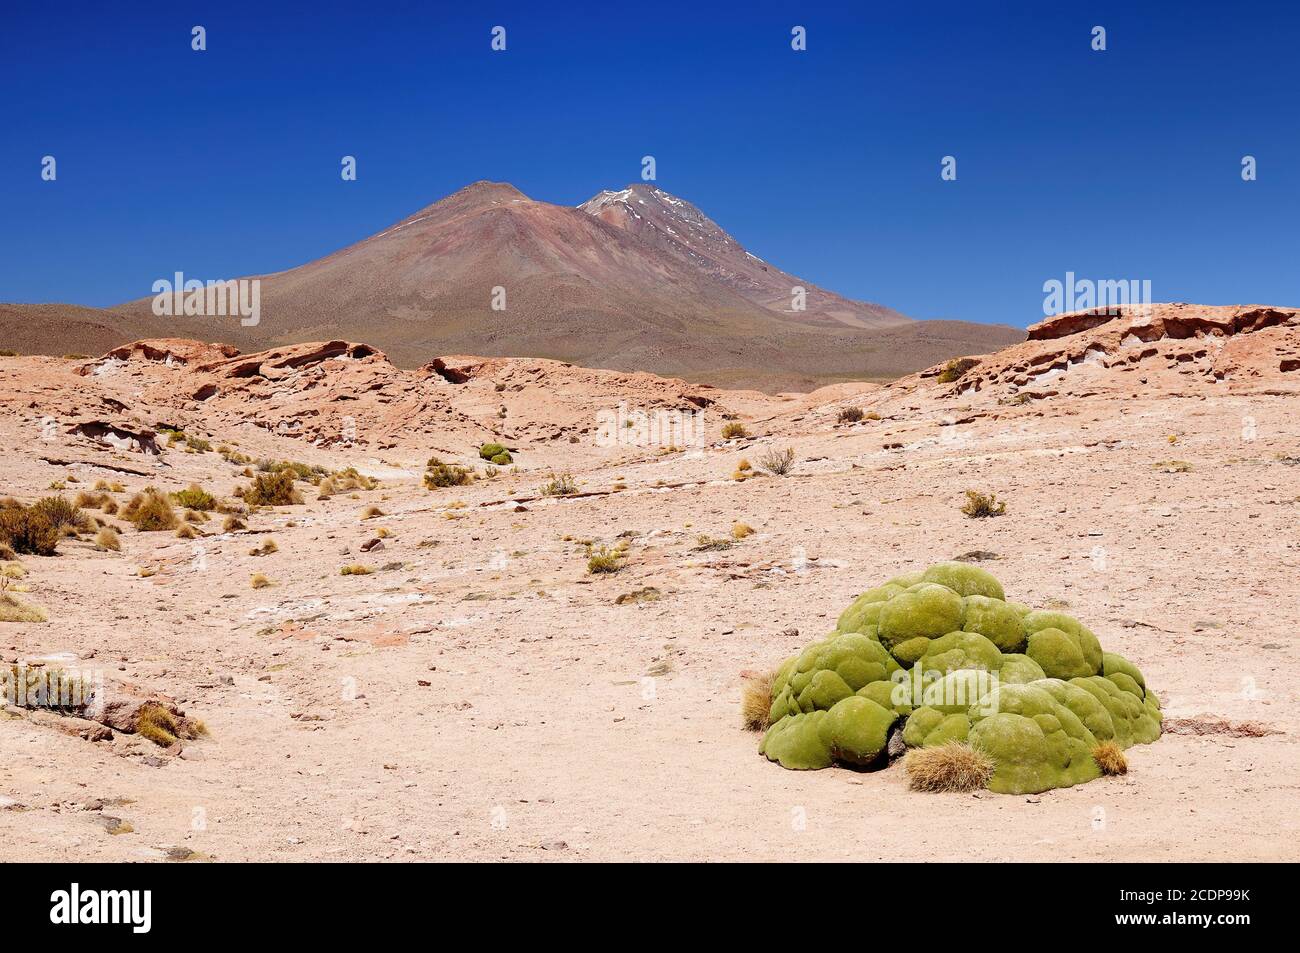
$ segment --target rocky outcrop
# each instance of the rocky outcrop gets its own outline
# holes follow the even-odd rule
[[[989,355],[945,387],[947,396],[993,395],[1000,399],[1034,399],[1066,392],[1078,395],[1106,391],[1193,393],[1207,388],[1230,392],[1279,389],[1300,393],[1300,374],[1294,382],[1286,379],[1293,366],[1300,367],[1300,313],[1293,309],[1265,306],[1214,307],[1176,303],[1121,307],[1107,311],[1085,311],[1053,316],[1029,328],[1028,341]],[[916,375],[919,379],[939,378],[941,365]]]

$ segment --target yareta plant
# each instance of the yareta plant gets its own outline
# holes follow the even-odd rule
[[[965,563],[947,562],[893,579],[860,595],[840,616],[835,631],[780,665],[771,679],[768,725],[759,752],[790,769],[821,769],[836,763],[870,767],[888,763],[887,747],[928,748],[960,743],[993,763],[987,789],[1001,793],[1033,793],[1087,782],[1103,775],[1093,752],[1106,743],[1121,748],[1155,741],[1161,733],[1161,707],[1137,667],[1120,656],[1103,651],[1094,632],[1073,617],[1007,600],[1001,584],[987,571]]]

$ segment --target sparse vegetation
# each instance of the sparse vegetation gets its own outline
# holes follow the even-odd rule
[[[770,725],[770,711],[772,703],[772,690],[776,675],[776,670],[770,670],[764,673],[750,672],[744,674],[742,682],[742,697],[741,704],[742,722],[745,729],[753,731],[765,731]]]
[[[271,582],[269,578],[263,574],[259,573],[251,575],[250,584],[253,589],[261,589],[270,586]]]
[[[431,490],[438,488],[467,485],[473,482],[473,472],[468,468],[441,462],[437,457],[431,457],[427,463],[423,481],[426,488]]]
[[[368,575],[373,572],[372,568],[368,566],[360,564],[352,564],[341,567],[340,571],[340,575],[346,576],[363,575]]]
[[[227,516],[223,522],[223,532],[228,533],[246,529],[246,524],[237,516],[232,514]]]
[[[791,447],[782,451],[772,450],[766,452],[759,458],[759,464],[762,468],[775,475],[780,476],[786,475],[792,467],[795,459],[795,452]]]
[[[176,528],[178,520],[170,500],[154,487],[148,487],[141,492],[134,495],[122,511],[122,517],[134,525],[137,531],[143,532],[172,530]]]
[[[295,485],[295,471],[288,467],[274,471],[258,473],[253,479],[253,483],[239,495],[248,505],[263,506],[284,506],[301,504],[304,500]]]
[[[733,524],[732,531],[733,538],[737,540],[743,539],[751,535],[756,531],[747,524],[739,521]]]
[[[965,491],[967,501],[961,508],[961,512],[970,518],[984,518],[1004,515],[1007,503],[998,501],[995,494],[986,494],[973,490]]]
[[[118,531],[112,527],[106,526],[98,531],[95,540],[95,544],[98,549],[105,551],[120,551],[121,546]]]
[[[697,537],[697,544],[693,550],[698,552],[719,551],[730,549],[733,545],[733,540],[719,538],[715,538],[705,535],[701,535]]]
[[[374,490],[379,482],[362,474],[353,467],[348,467],[343,470],[337,471],[320,480],[318,499],[325,499],[334,494],[359,490]]]
[[[113,500],[106,493],[100,492],[82,491],[77,494],[74,500],[75,506],[84,509],[97,509],[101,508]]]
[[[503,444],[489,442],[481,446],[479,450],[479,456],[497,466],[509,465],[513,462],[513,458],[507,448]]]
[[[992,776],[995,766],[991,758],[964,742],[950,741],[940,746],[916,748],[909,751],[904,759],[904,767],[912,790],[936,792],[966,792],[984,789]]]
[[[1157,461],[1152,467],[1164,473],[1185,473],[1190,472],[1193,468],[1189,462],[1180,460]]]
[[[175,534],[177,538],[184,539],[194,539],[198,534],[193,525],[187,522],[182,522]]]
[[[573,495],[579,492],[576,482],[571,473],[566,471],[558,475],[553,474],[550,480],[539,488],[540,495],[548,497],[560,497]]]
[[[162,704],[148,703],[140,707],[136,718],[135,733],[163,747],[168,747],[180,740],[191,740],[207,733],[207,729],[201,721],[176,715]]]
[[[749,432],[743,424],[737,421],[732,421],[725,424],[722,429],[722,436],[723,440],[741,439],[749,437]]]
[[[937,377],[939,383],[950,383],[955,382],[971,369],[978,365],[979,361],[972,358],[952,359],[947,363]]]
[[[249,550],[249,556],[259,557],[269,555],[278,552],[278,546],[273,539],[268,538],[259,546]]]
[[[618,572],[623,566],[622,560],[625,556],[624,551],[618,548],[609,549],[603,545],[590,550],[587,566],[587,572],[591,574],[606,574]]]
[[[1104,775],[1110,776],[1127,774],[1128,767],[1127,760],[1121,748],[1112,741],[1105,741],[1098,745],[1092,752],[1093,758]]]
[[[382,517],[386,515],[378,506],[372,505],[365,508],[361,515],[361,519],[366,520]]]
[[[10,553],[46,556],[54,556],[63,534],[58,524],[54,523],[47,514],[32,507],[27,507],[16,504],[0,507],[0,541]]]
[[[328,475],[328,470],[323,466],[285,460],[279,461],[264,458],[257,461],[256,468],[258,472],[271,474],[284,473],[290,473],[298,479],[311,484],[317,484]]]
[[[860,422],[864,418],[865,414],[862,408],[854,406],[841,408],[837,416],[837,422],[843,424]]]
[[[62,496],[43,497],[32,504],[31,509],[43,515],[63,535],[74,536],[82,532],[87,532],[94,528],[94,521],[76,505]]]
[[[45,610],[16,596],[11,591],[11,584],[7,576],[0,576],[0,622],[16,622],[43,623],[48,621],[48,615]]]
[[[217,501],[214,496],[196,484],[192,484],[184,490],[172,492],[170,496],[175,503],[188,509],[205,512],[216,508]]]

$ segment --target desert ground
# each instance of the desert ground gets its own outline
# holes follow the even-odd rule
[[[888,385],[850,384],[775,396],[527,359],[446,358],[417,372],[398,370],[370,348],[341,344],[243,356],[190,342],[159,341],[88,360],[0,358],[0,493],[25,501],[115,484],[118,504],[150,485],[170,492],[197,483],[223,500],[250,481],[237,454],[361,472],[378,485],[329,495],[302,481],[304,503],[247,513],[246,529],[224,532],[217,512],[188,540],[93,513],[121,530],[121,551],[96,549],[93,533],[64,540],[56,557],[22,556],[21,598],[47,610],[49,622],[0,622],[2,661],[70,659],[115,685],[168,700],[206,726],[207,735],[166,748],[126,731],[96,732],[87,720],[9,706],[0,717],[0,860],[206,861],[595,860],[1294,860],[1300,858],[1297,600],[1300,594],[1300,318],[1288,309],[1167,307],[1105,321],[1064,319],[945,383],[938,367]],[[855,595],[899,573],[957,557],[982,560],[1014,600],[1066,609],[1141,668],[1171,723],[1193,726],[1128,750],[1130,773],[1033,796],[911,792],[902,769],[790,771],[766,760],[738,717],[742,671],[769,668],[829,631]],[[601,438],[598,414],[621,407],[697,414],[703,437],[682,445]],[[422,480],[429,457],[479,468],[473,485],[426,489]],[[995,493],[1007,512],[980,520],[962,513],[966,489]],[[588,546],[625,547],[616,573],[588,573]],[[492,439],[510,448],[514,461],[487,478],[477,448]],[[569,472],[579,494],[541,497],[538,487]],[[766,472],[761,461],[789,447],[795,459],[786,476]],[[211,450],[168,440],[165,427],[208,440]],[[725,424],[740,423],[749,435],[723,439]],[[862,421],[840,422],[844,407],[862,408]]]

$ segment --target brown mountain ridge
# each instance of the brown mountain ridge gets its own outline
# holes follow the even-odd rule
[[[416,367],[444,354],[553,358],[592,367],[644,371],[727,386],[800,391],[839,380],[895,377],[961,354],[984,353],[1025,339],[1019,328],[952,321],[916,321],[880,305],[846,299],[779,270],[751,254],[695,206],[647,184],[601,193],[576,208],[535,201],[507,183],[476,182],[358,243],[293,269],[261,276],[261,322],[244,328],[236,317],[157,317],[150,296],[105,310],[66,305],[0,305],[0,346],[24,353],[101,353],[112,346],[147,337],[182,337],[228,341],[248,351],[333,337],[371,342],[400,366]],[[791,309],[794,287],[805,288],[806,310]]]

